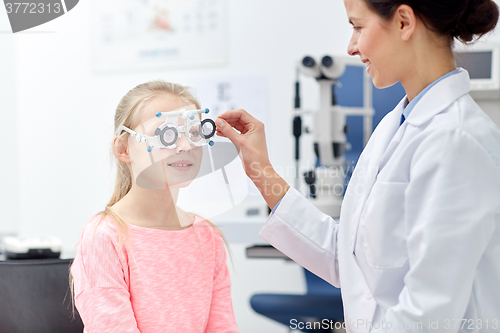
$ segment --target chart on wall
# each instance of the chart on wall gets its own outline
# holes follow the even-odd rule
[[[221,77],[191,78],[188,83],[195,93],[203,108],[210,108],[210,117],[215,118],[220,114],[226,111],[242,108],[261,121],[266,125],[267,87],[267,80],[265,76],[251,75],[247,76]]]
[[[92,64],[94,69],[99,72],[141,69],[171,69],[220,64],[225,62],[227,57],[227,17],[226,10],[227,0],[92,0]]]

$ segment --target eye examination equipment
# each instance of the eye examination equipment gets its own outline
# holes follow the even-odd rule
[[[166,121],[155,130],[153,137],[138,133],[124,126],[120,126],[118,134],[124,131],[128,132],[132,136],[136,138],[137,142],[144,142],[148,144],[147,149],[149,153],[153,148],[166,148],[171,149],[175,148],[181,133],[185,133],[187,139],[192,146],[200,146],[207,143],[212,146],[215,143],[209,139],[214,136],[216,129],[215,122],[211,119],[205,119],[201,121],[194,115],[205,113],[203,114],[209,114],[209,109],[188,110],[188,102],[186,102],[186,106],[184,110],[165,112],[158,112],[156,115],[157,118],[166,117]],[[184,126],[178,126],[178,116],[184,117]]]
[[[359,59],[352,57],[336,57],[329,55],[318,57],[306,55],[297,63],[297,80],[295,90],[295,107],[293,125],[293,134],[295,138],[296,188],[299,188],[299,140],[302,133],[302,122],[301,115],[312,114],[314,119],[312,128],[309,132],[313,132],[314,142],[314,150],[317,160],[315,169],[304,173],[305,181],[309,186],[309,193],[310,199],[320,210],[329,215],[335,217],[340,216],[340,208],[344,191],[345,173],[344,168],[346,163],[345,155],[348,145],[346,138],[347,129],[346,124],[346,116],[355,115],[363,117],[363,142],[366,144],[372,132],[372,119],[374,112],[372,105],[372,84],[369,76],[364,70],[363,79],[363,107],[345,107],[337,105],[333,87],[337,84],[338,80],[343,74],[347,66],[366,67]],[[299,74],[315,78],[320,86],[320,104],[318,110],[301,110]]]
[[[58,238],[53,236],[41,237],[23,237],[7,236],[3,238],[6,255],[8,259],[31,259],[54,258],[59,258],[61,253],[62,241]]]
[[[462,45],[460,42],[455,45],[454,51],[457,67],[463,67],[469,72],[471,84],[471,88],[470,95],[487,115],[491,118],[496,125],[500,127],[500,44],[496,44],[480,42],[470,45]]]

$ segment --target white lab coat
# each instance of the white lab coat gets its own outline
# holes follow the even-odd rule
[[[380,122],[360,157],[345,195],[339,223],[321,212],[293,188],[289,190],[262,230],[259,236],[309,270],[341,289],[347,332],[500,332],[500,131],[478,106],[469,95],[470,81],[467,71],[462,71],[440,81],[424,95],[400,127],[400,119],[405,99]],[[468,319],[462,330],[463,321],[459,319]]]

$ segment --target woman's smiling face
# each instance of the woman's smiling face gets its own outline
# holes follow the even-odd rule
[[[395,23],[392,20],[386,21],[368,7],[364,0],[343,0],[349,21],[353,27],[353,31],[351,39],[348,46],[348,54],[354,56],[358,55],[367,66],[367,72],[373,79],[374,85],[378,88],[384,88],[393,85],[399,81],[399,74],[404,69],[403,67],[406,62],[400,50],[401,42],[400,35]]]

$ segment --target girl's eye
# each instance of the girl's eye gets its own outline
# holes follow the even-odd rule
[[[353,29],[357,31],[358,31],[362,28],[358,26],[357,26],[353,26]]]

